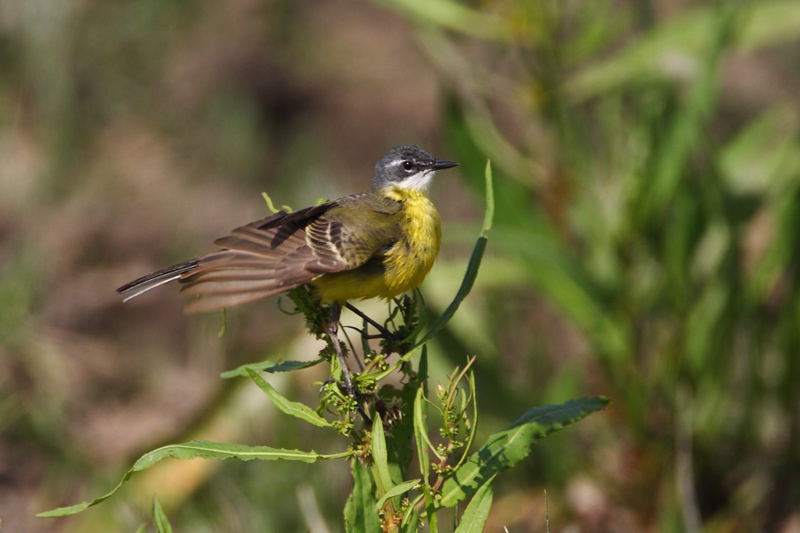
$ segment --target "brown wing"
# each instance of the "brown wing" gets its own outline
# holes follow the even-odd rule
[[[291,213],[281,212],[235,229],[227,236],[214,241],[223,250],[163,269],[138,279],[116,290],[128,296],[127,300],[168,282],[178,280],[183,284],[182,292],[199,297],[186,304],[185,311],[191,313],[221,309],[275,295],[307,283],[321,275],[356,268],[396,241],[395,227],[384,220],[398,209],[399,204],[374,199],[371,194],[361,193]],[[350,230],[359,227],[356,235]]]
[[[330,227],[335,225],[322,219],[324,214],[336,204],[332,202],[287,214],[282,212],[235,229],[227,236],[214,242],[225,249],[200,258],[195,268],[180,275],[180,281],[185,284],[181,291],[187,294],[201,296],[186,305],[185,310],[190,313],[214,310],[233,306],[278,294],[307,283],[320,275],[331,272],[337,272],[351,268],[341,257],[334,246],[322,239],[311,237],[307,231],[311,227]]]

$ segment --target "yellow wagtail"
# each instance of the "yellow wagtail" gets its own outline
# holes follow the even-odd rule
[[[313,297],[333,305],[329,333],[336,335],[341,306],[349,300],[379,297],[389,299],[418,286],[425,278],[438,254],[441,240],[440,216],[426,193],[435,171],[456,166],[455,162],[438,160],[427,152],[413,145],[393,147],[376,165],[370,190],[290,213],[283,211],[233,230],[230,234],[215,241],[222,250],[151,273],[120,287],[117,292],[128,295],[126,301],[163,284],[176,280],[183,284],[181,292],[198,297],[184,306],[188,313],[221,309],[272,296],[309,283]],[[335,348],[340,352],[338,341],[333,341]],[[344,376],[352,391],[349,376]]]

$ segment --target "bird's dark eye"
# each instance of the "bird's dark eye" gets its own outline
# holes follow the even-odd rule
[[[407,171],[411,171],[414,167],[413,163],[411,161],[405,160],[407,161],[403,161],[402,165],[403,169]]]

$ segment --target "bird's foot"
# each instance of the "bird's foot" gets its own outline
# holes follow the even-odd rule
[[[385,327],[368,316],[350,303],[345,303],[346,307],[378,331],[378,333],[373,335],[367,334],[366,331],[362,331],[362,338],[369,340],[376,339],[380,339],[384,341],[383,345],[385,349],[384,353],[388,354],[394,352],[395,348],[401,346],[404,340],[403,338],[390,331]]]

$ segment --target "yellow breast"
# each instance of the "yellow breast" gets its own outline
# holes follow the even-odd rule
[[[400,238],[390,249],[361,267],[348,271],[324,275],[312,282],[318,295],[323,301],[340,303],[349,300],[379,297],[385,299],[393,298],[420,285],[428,274],[439,252],[441,241],[441,224],[439,215],[431,201],[421,191],[401,189],[396,187],[384,192],[391,199],[402,202],[402,208],[393,216],[400,229]]]
[[[441,224],[439,214],[430,200],[422,192],[394,189],[392,193],[396,199],[403,202],[404,207],[398,214],[398,222],[401,226],[404,237],[400,240],[385,254],[384,291],[380,296],[388,299],[415,288],[423,282],[438,255],[441,242]]]

